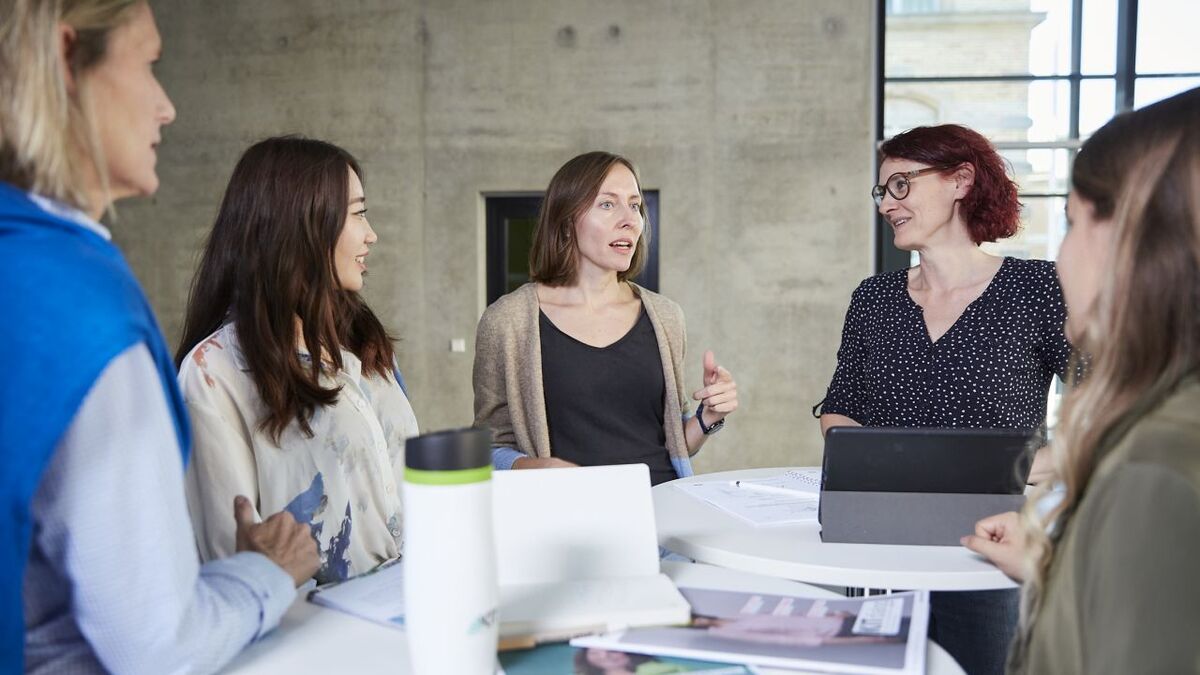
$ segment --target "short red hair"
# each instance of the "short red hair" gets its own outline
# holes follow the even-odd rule
[[[1020,224],[1020,207],[1017,185],[1007,174],[1004,161],[987,138],[972,129],[956,124],[917,127],[897,135],[883,143],[880,148],[880,161],[887,158],[911,160],[934,167],[948,167],[947,173],[965,163],[971,164],[975,170],[974,184],[961,202],[961,211],[972,239],[975,243],[992,242],[1012,236],[1018,231]]]

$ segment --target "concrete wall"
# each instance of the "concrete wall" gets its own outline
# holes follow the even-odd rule
[[[702,350],[712,349],[738,380],[743,409],[697,459],[698,470],[813,463],[820,458],[819,432],[808,412],[829,382],[848,293],[871,270],[872,98],[870,0],[736,1],[430,0],[424,2],[260,0],[256,2],[159,0],[154,5],[167,48],[159,72],[180,113],[159,151],[163,186],[155,200],[125,205],[114,229],[151,296],[170,339],[176,339],[195,257],[237,155],[252,139],[295,130],[347,146],[364,164],[370,217],[381,239],[373,251],[367,298],[386,323],[401,336],[400,357],[423,429],[469,424],[471,417],[471,359],[475,324],[484,304],[482,193],[543,189],[556,168],[580,151],[606,149],[627,155],[639,165],[645,187],[660,190],[661,291],[682,304],[689,322],[688,389],[699,388]],[[467,338],[467,354],[448,351],[452,338]]]

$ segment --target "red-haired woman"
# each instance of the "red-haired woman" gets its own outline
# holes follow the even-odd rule
[[[1039,429],[1045,425],[1047,393],[1055,375],[1065,375],[1071,349],[1062,331],[1066,313],[1053,262],[996,257],[983,251],[979,245],[1014,235],[1020,225],[1017,188],[992,144],[976,132],[956,124],[911,129],[882,144],[879,184],[871,190],[879,211],[892,227],[897,248],[919,253],[920,265],[868,278],[854,291],[845,322],[836,369],[820,412],[822,434],[833,426],[953,427]],[[930,634],[970,673],[1001,672],[1017,618],[1017,591],[1003,590],[965,593],[933,593]],[[1034,479],[1044,478],[1043,461],[1036,461]]]

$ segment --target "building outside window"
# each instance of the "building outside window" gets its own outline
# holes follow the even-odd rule
[[[1200,24],[1200,3],[1195,0],[879,0],[879,100],[877,132],[880,141],[913,126],[953,122],[972,127],[991,139],[1008,161],[1021,191],[1023,226],[1017,237],[985,247],[996,254],[1054,259],[1066,227],[1064,208],[1071,162],[1081,142],[1119,111],[1137,108],[1200,85],[1200,50],[1193,42],[1190,27]],[[898,269],[915,263],[915,257],[892,247],[890,230],[880,219],[876,271]]]

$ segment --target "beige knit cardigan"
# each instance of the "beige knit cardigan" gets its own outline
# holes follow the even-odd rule
[[[475,426],[491,428],[494,447],[513,448],[531,457],[552,457],[544,396],[539,323],[539,305],[535,283],[528,283],[495,301],[484,313],[477,327],[473,375]],[[682,367],[686,344],[684,315],[679,305],[663,296],[630,283],[633,290],[640,298],[653,327],[659,348],[665,383],[664,429],[667,448],[676,471],[681,477],[691,475],[691,464],[681,421],[691,416],[689,397],[685,394]]]

